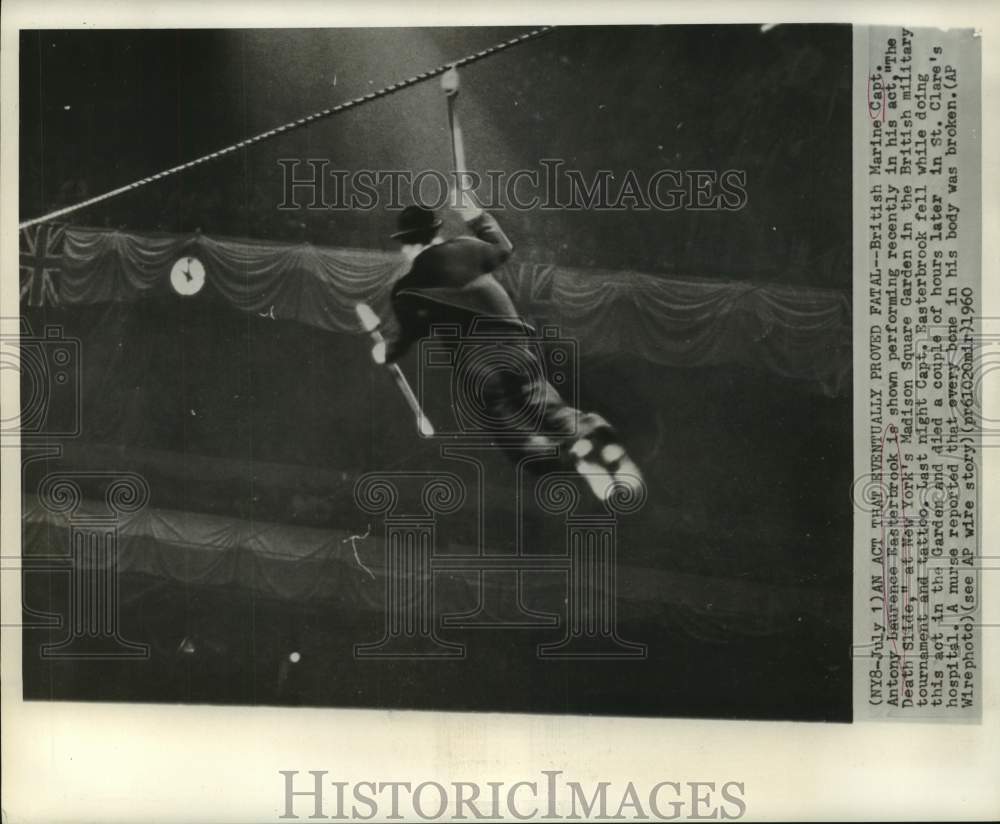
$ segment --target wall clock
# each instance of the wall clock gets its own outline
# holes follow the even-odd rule
[[[205,282],[205,270],[203,264],[196,257],[186,256],[177,260],[171,269],[170,278],[171,285],[177,293],[183,296],[193,296],[201,290]]]

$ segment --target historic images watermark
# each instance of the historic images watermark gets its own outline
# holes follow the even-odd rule
[[[368,472],[359,479],[354,488],[355,506],[381,524],[385,556],[383,637],[355,645],[356,658],[465,658],[466,645],[447,639],[447,630],[483,627],[511,629],[553,629],[553,640],[537,645],[539,659],[646,659],[647,646],[621,636],[618,624],[618,534],[621,520],[643,508],[647,491],[640,477],[609,479],[604,500],[591,498],[579,468],[570,470],[563,451],[580,436],[578,401],[577,342],[546,326],[539,334],[500,334],[490,324],[474,323],[468,331],[439,325],[419,344],[417,394],[421,402],[444,397],[437,410],[451,410],[451,420],[435,417],[440,467],[419,472],[392,470]],[[441,523],[461,510],[477,519],[475,544],[443,553],[438,545]],[[468,611],[450,610],[434,584],[440,574],[465,576],[475,580],[476,606]],[[562,545],[528,550],[532,539],[525,524],[525,506],[561,525]],[[562,578],[566,591],[559,612],[539,611],[529,606],[529,579],[537,586],[554,586]],[[487,499],[486,478],[499,465],[508,467],[510,483],[502,486],[510,500]],[[486,514],[500,506],[514,517],[513,546],[494,533],[496,525]],[[509,388],[502,404],[491,398],[498,382]],[[456,473],[461,467],[474,473],[470,481]]]
[[[435,324],[418,346],[416,392],[425,409],[437,393],[446,392],[453,418],[436,422],[436,434],[456,438],[494,441],[511,431],[515,440],[527,435],[544,436],[559,434],[566,422],[560,418],[558,424],[545,415],[546,400],[544,388],[547,381],[571,409],[579,406],[580,375],[578,365],[579,342],[562,334],[558,326],[547,324],[536,332],[512,333],[486,316],[473,321],[466,334],[457,325]],[[527,388],[499,406],[490,402],[490,393],[485,390],[491,377],[517,376],[519,384]],[[575,417],[569,427],[575,432]]]
[[[331,167],[329,158],[282,158],[277,161],[282,171],[282,193],[278,209],[350,210],[401,209],[408,203],[417,202],[435,210],[457,202],[456,194],[472,194],[483,208],[490,210],[586,210],[621,211],[644,210],[740,211],[748,204],[747,174],[744,170],[660,169],[645,175],[632,170],[600,169],[590,174],[569,167],[561,159],[541,159],[538,168],[510,170],[487,170],[484,176],[474,171],[446,174],[435,169],[413,170],[362,169],[351,171]]]
[[[512,782],[492,781],[419,782],[370,780],[354,781],[331,780],[327,770],[279,770],[284,782],[281,819],[475,821],[539,820],[544,821],[577,820],[608,821],[732,820],[742,818],[747,811],[746,784],[740,781],[661,781],[649,786],[603,780],[585,783],[564,778],[562,770],[543,770],[539,775]]]
[[[37,334],[26,319],[2,318],[0,324],[0,369],[16,371],[20,377],[21,397],[19,414],[0,419],[0,444],[14,446],[77,436],[81,431],[81,344],[79,339],[65,334],[61,326],[48,324]]]
[[[63,630],[63,638],[39,647],[42,659],[149,659],[149,645],[128,640],[120,625],[119,537],[124,522],[146,507],[151,495],[147,480],[137,473],[122,471],[53,471],[44,474],[30,499],[32,514],[51,543],[43,550],[26,544],[21,555],[0,555],[0,572],[17,574],[21,577],[22,614],[3,623],[4,628]],[[65,441],[79,436],[82,431],[81,379],[83,366],[81,341],[56,324],[48,324],[38,333],[24,317],[0,319],[0,368],[19,373],[21,393],[18,414],[0,421],[0,446],[21,449],[22,479],[34,462],[60,460]],[[65,575],[68,580],[66,609],[54,612],[35,609],[28,597],[28,576],[34,573]],[[27,535],[28,515],[24,520]]]

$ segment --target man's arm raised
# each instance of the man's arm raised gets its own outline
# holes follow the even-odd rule
[[[456,210],[479,241],[480,268],[482,272],[490,272],[502,265],[511,256],[514,246],[502,230],[494,217],[483,210],[471,192],[462,191],[458,193],[458,203]]]

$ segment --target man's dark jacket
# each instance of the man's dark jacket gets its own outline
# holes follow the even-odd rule
[[[432,325],[439,324],[457,325],[466,335],[474,319],[484,317],[496,320],[523,334],[531,330],[520,318],[508,294],[491,273],[508,259],[514,248],[492,216],[483,212],[466,223],[475,237],[463,236],[447,240],[428,247],[414,258],[410,271],[395,284],[392,291],[392,305],[400,327],[400,334],[390,345],[387,358],[390,362],[399,358],[418,340],[428,336]]]

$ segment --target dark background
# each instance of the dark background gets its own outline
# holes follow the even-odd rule
[[[463,69],[459,105],[471,169],[538,169],[542,158],[559,158],[590,180],[599,168],[621,175],[631,168],[643,182],[660,169],[746,170],[749,206],[740,212],[504,212],[503,220],[523,260],[850,288],[850,34],[848,26],[781,26],[762,34],[758,26],[564,28]],[[21,210],[25,217],[108,190],[509,38],[523,29],[462,29],[125,32],[30,32],[21,34]],[[77,223],[282,239],[306,239],[329,246],[387,247],[396,215],[385,212],[277,211],[283,195],[278,158],[328,158],[332,169],[450,169],[445,100],[436,79],[79,213]]]
[[[529,632],[478,635],[471,659],[459,664],[357,664],[350,645],[376,634],[377,616],[351,614],[334,604],[287,604],[244,593],[130,578],[123,581],[124,627],[154,647],[151,662],[122,664],[50,663],[37,658],[45,631],[25,633],[26,697],[370,706],[845,720],[850,718],[851,397],[825,395],[818,386],[735,365],[693,369],[659,367],[622,354],[581,360],[581,404],[614,420],[649,482],[650,503],[621,530],[622,563],[706,581],[729,616],[709,632],[665,590],[657,607],[639,609],[622,593],[622,634],[650,645],[645,662],[539,663]],[[542,157],[560,157],[589,176],[599,168],[636,169],[641,179],[660,168],[746,169],[749,201],[742,212],[505,212],[498,215],[524,261],[849,289],[851,252],[850,27],[783,26],[764,34],[755,27],[568,28],[463,70],[460,104],[470,162],[479,169],[534,167]],[[365,339],[239,313],[208,287],[194,300],[158,297],[133,304],[25,310],[34,330],[54,323],[82,341],[82,432],[60,462],[29,465],[28,490],[48,471],[114,458],[110,468],[141,471],[150,480],[155,507],[344,529],[358,521],[348,492],[357,476],[372,469],[438,468],[435,445],[418,441],[394,387],[369,364]],[[176,32],[31,32],[21,35],[21,205],[23,218],[97,193],[519,33],[508,29]],[[337,168],[448,168],[447,118],[439,85],[431,82],[80,213],[74,222],[145,230],[188,231],[388,249],[393,213],[280,212],[279,157],[328,157]],[[724,595],[733,582],[753,588],[764,604],[791,590],[809,608],[775,604],[766,616],[741,613]],[[58,608],[60,584],[33,576],[32,604]],[[282,469],[270,478],[239,475],[248,462]],[[195,658],[178,655],[178,642],[189,635],[200,638]],[[292,648],[303,651],[303,663],[289,675],[283,662]],[[342,485],[323,489],[316,473],[340,472]]]

